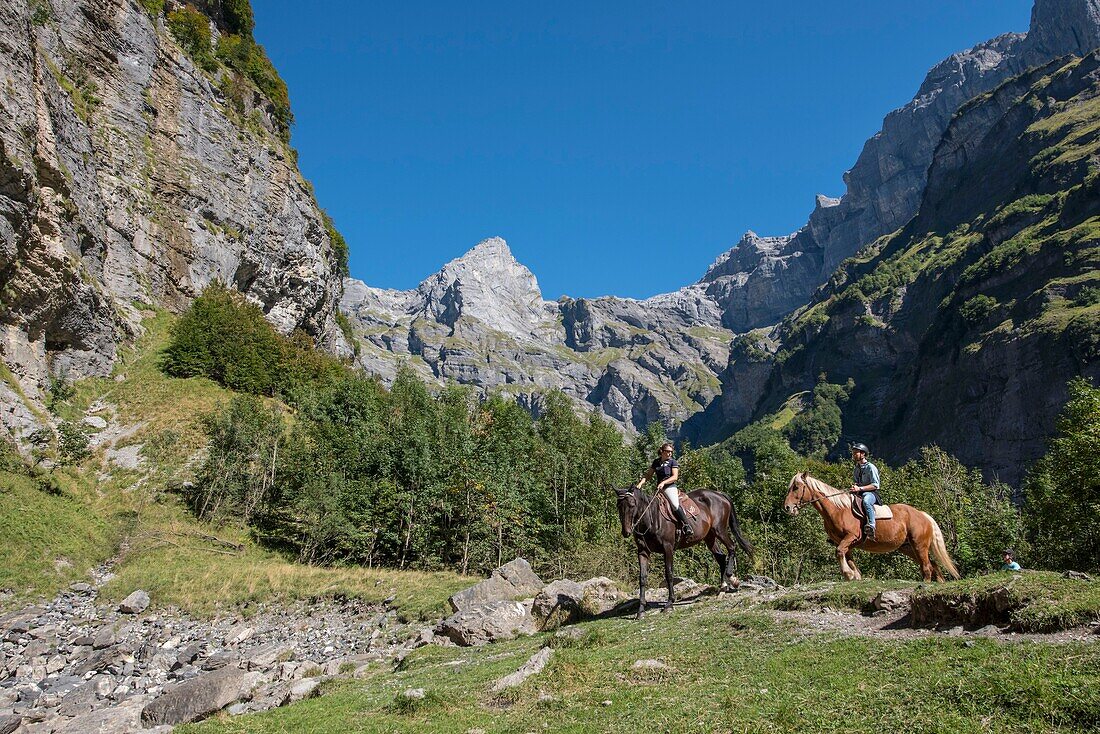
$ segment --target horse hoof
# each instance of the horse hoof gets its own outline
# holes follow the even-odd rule
[[[662,613],[669,613],[673,611],[673,606],[669,605],[662,608]]]

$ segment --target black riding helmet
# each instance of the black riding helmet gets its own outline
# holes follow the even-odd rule
[[[865,454],[870,454],[868,447],[862,443],[856,443],[851,445],[850,450],[853,451],[859,451]]]

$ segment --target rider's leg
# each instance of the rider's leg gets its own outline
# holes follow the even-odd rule
[[[875,518],[874,507],[877,501],[877,495],[873,492],[866,492],[861,495],[866,516],[866,523],[868,531],[871,536],[875,535],[876,522]]]
[[[691,534],[693,531],[684,509],[680,505],[678,497],[678,488],[674,485],[667,485],[662,490],[665,496],[668,500],[679,523],[681,531],[685,534]]]

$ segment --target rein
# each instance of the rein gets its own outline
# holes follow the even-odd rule
[[[631,534],[634,534],[638,525],[645,517],[653,503],[654,503],[661,494],[658,490],[649,501],[641,513],[637,515],[629,530]]]
[[[849,494],[850,490],[844,490],[831,494],[823,495],[815,499],[801,501],[795,506],[798,508],[808,505],[833,497],[845,494]]]

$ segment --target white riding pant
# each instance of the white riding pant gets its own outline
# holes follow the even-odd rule
[[[665,496],[668,500],[673,508],[677,509],[680,505],[678,497],[678,487],[674,484],[672,485],[666,485],[662,490]]]

